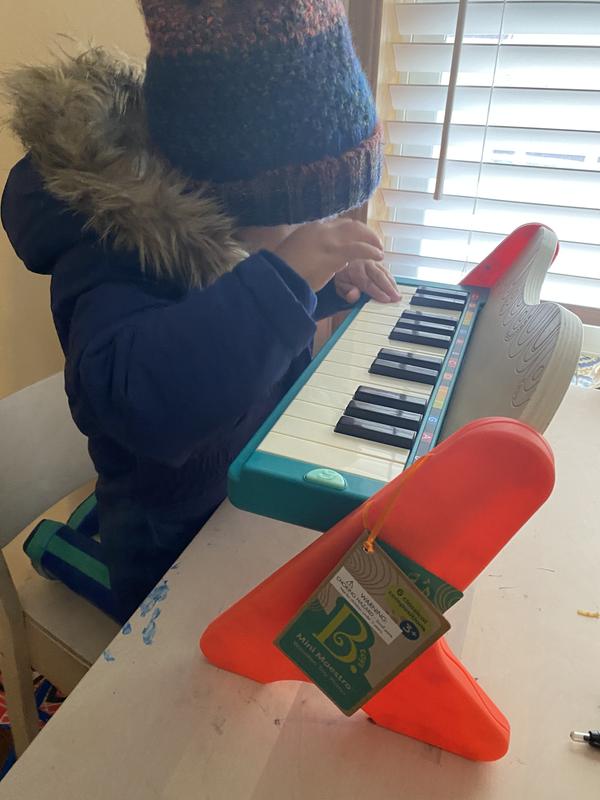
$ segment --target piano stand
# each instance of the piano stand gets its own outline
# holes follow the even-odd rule
[[[396,506],[379,537],[462,592],[547,499],[555,482],[552,453],[542,436],[518,421],[494,417],[469,423],[435,448],[425,464],[402,486]],[[442,639],[418,658],[364,706],[364,711],[379,725],[476,761],[493,761],[505,755],[509,741],[509,723]],[[281,630],[362,532],[361,514],[358,508],[211,623],[201,638],[201,650],[212,664],[263,683],[281,680],[308,680],[272,643]],[[395,478],[372,498],[372,518],[376,518],[396,484]]]

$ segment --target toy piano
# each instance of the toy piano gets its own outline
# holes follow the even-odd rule
[[[436,442],[471,420],[485,416],[505,416],[520,419],[543,432],[567,389],[581,349],[582,325],[574,315],[555,303],[539,303],[541,284],[558,250],[555,233],[541,225],[526,225],[512,233],[458,286],[397,277],[402,300],[388,305],[364,300],[351,313],[230,467],[229,496],[234,505],[253,512],[319,530],[327,530],[435,446]]]

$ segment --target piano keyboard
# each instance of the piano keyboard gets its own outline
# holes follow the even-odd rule
[[[325,492],[336,506],[350,503],[349,511],[405,469],[417,457],[433,447],[440,428],[449,391],[455,379],[481,299],[480,290],[406,283],[399,285],[402,301],[388,305],[369,300],[351,314],[278,408],[234,463],[230,473],[230,497],[237,506],[320,529],[327,527],[327,514],[312,515],[310,505]],[[286,514],[269,512],[272,502],[265,503],[264,492],[278,493],[279,502],[288,497]]]

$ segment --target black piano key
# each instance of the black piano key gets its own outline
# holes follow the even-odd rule
[[[345,410],[344,415],[399,427],[406,428],[410,430],[419,431],[423,418],[422,414],[406,411],[354,400],[351,400]]]
[[[455,330],[458,323],[458,321],[445,316],[430,314],[426,312],[410,310],[407,310],[402,313],[401,320],[410,320],[421,321],[437,324],[442,324],[450,326]]]
[[[403,327],[410,327],[417,331],[421,331],[440,334],[449,336],[453,336],[455,331],[455,326],[444,324],[411,319],[402,315],[398,320],[397,325]]]
[[[397,409],[409,411],[421,414],[425,413],[429,401],[428,398],[401,393],[397,393],[392,391],[373,387],[359,386],[354,395],[354,399],[361,402],[384,406]]]
[[[416,293],[421,294],[430,294],[438,296],[456,297],[466,302],[468,295],[465,291],[458,289],[454,289],[438,287],[422,286],[417,288]]]
[[[335,428],[336,432],[367,440],[394,446],[406,449],[410,449],[414,443],[417,432],[407,429],[356,418],[344,415],[340,419]]]
[[[434,385],[437,381],[439,372],[435,370],[403,363],[377,358],[373,363],[369,369],[370,374],[384,375],[392,378],[407,380],[423,384]]]
[[[430,346],[448,349],[452,341],[452,336],[421,331],[411,328],[396,326],[389,335],[390,340],[413,343]]]
[[[465,300],[452,297],[443,297],[440,295],[414,293],[409,305],[462,311],[465,305]]]
[[[440,371],[444,361],[442,357],[430,355],[432,356],[419,354],[409,351],[382,348],[379,352],[377,358],[398,362]]]

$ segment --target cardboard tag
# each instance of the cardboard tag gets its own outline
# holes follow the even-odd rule
[[[451,628],[435,605],[417,587],[389,553],[405,558],[387,544],[384,549],[376,540],[374,552],[367,553],[362,546],[369,534],[365,531],[304,605],[276,640],[275,645],[289,658],[349,717],[425,650]],[[440,583],[433,593],[451,605],[462,596],[460,592],[419,567],[419,579],[430,576]],[[407,565],[419,566],[406,560]]]
[[[378,540],[379,547],[390,556],[396,564],[419,590],[423,594],[427,597],[440,612],[444,613],[463,597],[463,593],[423,567],[402,554],[383,540]]]

